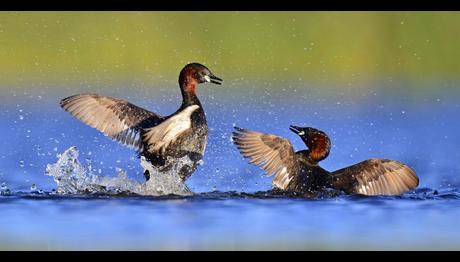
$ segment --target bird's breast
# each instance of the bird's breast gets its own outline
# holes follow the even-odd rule
[[[198,154],[203,155],[206,147],[208,136],[208,128],[204,112],[201,107],[191,115],[191,126],[189,130],[183,133],[179,139],[171,146],[172,151],[176,152],[178,154],[185,152],[189,152],[193,154]]]

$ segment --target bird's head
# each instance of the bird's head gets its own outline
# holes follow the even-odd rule
[[[329,137],[324,132],[314,128],[308,127],[300,127],[291,125],[290,130],[300,136],[300,137],[309,149],[308,152],[310,158],[315,161],[318,162],[324,159],[329,155],[331,144]]]

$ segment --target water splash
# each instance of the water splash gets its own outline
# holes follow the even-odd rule
[[[111,195],[128,194],[133,194],[151,196],[170,195],[168,194],[181,195],[192,195],[192,193],[178,176],[178,170],[185,165],[191,165],[192,161],[188,158],[180,159],[173,162],[173,168],[168,173],[163,173],[151,166],[149,162],[143,158],[141,160],[142,167],[150,172],[150,180],[144,183],[129,179],[126,171],[119,169],[116,177],[110,177],[93,174],[90,167],[86,168],[79,162],[78,158],[79,154],[76,147],[71,147],[63,153],[57,156],[59,160],[54,164],[48,164],[45,175],[52,176],[57,184],[57,194],[107,194]]]
[[[167,172],[162,172],[158,169],[153,166],[143,157],[141,157],[141,166],[150,173],[150,178],[147,182],[143,184],[143,190],[150,192],[156,192],[156,195],[166,195],[170,194],[183,195],[191,195],[192,193],[184,183],[178,174],[182,167],[186,166],[186,165],[191,167],[193,165],[193,161],[187,156],[186,156],[176,161],[172,162],[173,164],[171,170]],[[174,160],[168,158],[165,165]]]
[[[0,185],[0,195],[4,195],[6,196],[11,194],[11,192],[6,183],[4,182],[3,181]]]

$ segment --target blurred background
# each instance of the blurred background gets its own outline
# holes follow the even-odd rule
[[[194,192],[225,191],[251,192],[270,189],[271,181],[260,169],[248,164],[229,141],[234,125],[283,136],[291,140],[298,151],[305,145],[287,128],[291,124],[316,127],[329,134],[333,144],[331,155],[320,164],[328,170],[335,170],[372,157],[395,159],[410,165],[420,177],[420,187],[439,190],[457,188],[459,184],[460,145],[458,116],[460,112],[460,51],[460,12],[0,12],[0,135],[0,183],[14,191],[29,191],[34,183],[38,189],[49,190],[57,187],[51,177],[43,175],[47,165],[56,161],[56,156],[71,146],[77,146],[82,164],[90,163],[96,174],[114,177],[117,167],[126,170],[130,178],[142,181],[142,169],[134,153],[73,118],[59,107],[60,99],[77,93],[94,93],[126,99],[135,104],[163,115],[172,114],[182,102],[177,82],[179,71],[189,62],[200,62],[224,80],[223,86],[202,84],[197,92],[206,112],[210,129],[209,140],[204,162],[187,183]],[[232,206],[229,210],[238,213],[234,219],[223,208],[222,218],[210,210],[203,220],[192,216],[190,224],[184,223],[182,238],[170,234],[179,225],[149,212],[157,224],[148,226],[129,222],[123,209],[113,218],[124,226],[123,233],[111,227],[107,232],[116,232],[120,247],[126,247],[125,238],[137,239],[149,228],[153,233],[142,244],[168,239],[170,247],[204,247],[196,239],[219,231],[224,248],[231,248],[240,243],[239,231],[248,242],[255,233],[258,242],[271,239],[270,247],[289,240],[302,246],[306,236],[322,237],[326,246],[335,238],[335,246],[347,245],[351,234],[364,245],[377,246],[386,238],[387,247],[417,247],[450,244],[450,248],[458,248],[457,214],[445,215],[449,209],[432,211],[426,206],[401,206],[392,213],[380,203],[363,218],[362,208],[354,203],[338,211],[328,206],[307,208],[300,202],[294,208],[283,202],[275,205],[286,212],[274,212],[272,204]],[[43,205],[31,205],[27,212],[17,205],[1,224],[16,223],[21,226],[1,229],[2,234],[11,238],[3,245],[21,246],[27,239],[25,231],[52,233],[58,236],[68,229],[67,235],[84,234],[67,240],[73,248],[86,242],[89,249],[94,244],[81,239],[93,239],[97,231],[81,231],[85,220],[77,214],[81,207],[96,212],[90,220],[98,231],[102,215],[113,212],[97,213],[102,204],[95,203],[92,210],[86,203],[56,207],[53,202],[36,225],[29,224],[27,217],[43,209]],[[179,205],[177,219],[188,216],[203,205],[184,211]],[[175,210],[166,202],[157,207],[161,212]],[[147,213],[142,208],[130,203],[141,218]],[[61,221],[50,219],[50,215],[65,214]],[[342,223],[329,214],[341,212]],[[65,222],[69,220],[77,224],[73,231]],[[50,245],[59,245],[61,238],[56,237]],[[281,238],[269,238],[278,229]],[[281,228],[272,221],[284,221]],[[369,224],[363,230],[361,220]],[[154,238],[160,231],[163,239]],[[212,244],[215,239],[202,239]],[[254,230],[254,218],[259,222]],[[400,210],[408,210],[403,217]],[[311,208],[319,213],[308,213]],[[304,221],[314,221],[310,226]]]
[[[13,88],[35,85],[89,85],[100,88],[106,88],[123,83],[143,83],[154,87],[156,82],[175,80],[178,72],[185,63],[198,60],[217,70],[223,71],[228,79],[250,79],[254,81],[303,81],[326,84],[339,84],[350,89],[362,89],[375,81],[391,82],[392,80],[407,81],[408,87],[419,91],[423,88],[433,89],[432,81],[443,80],[447,82],[456,79],[460,66],[460,55],[457,50],[460,43],[459,12],[453,12],[1,12],[0,17],[0,31],[1,41],[0,80],[3,85]]]

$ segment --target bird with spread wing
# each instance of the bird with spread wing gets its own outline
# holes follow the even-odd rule
[[[319,162],[329,155],[331,144],[329,137],[322,131],[309,127],[290,126],[290,130],[297,134],[309,149],[295,152],[291,142],[284,138],[270,134],[262,133],[236,127],[232,137],[233,142],[244,157],[249,159],[251,163],[260,167],[269,175],[273,177],[273,186],[277,189],[282,191],[300,193],[311,193],[330,188],[340,190],[350,194],[375,195],[399,195],[416,188],[419,183],[418,177],[410,167],[398,161],[383,159],[369,159],[348,167],[332,172],[326,170],[319,166]]]
[[[206,67],[198,63],[192,63],[186,65],[181,71],[179,77],[179,83],[182,95],[182,104],[176,112],[168,116],[162,116],[137,106],[127,101],[110,97],[93,94],[82,94],[71,96],[61,100],[60,105],[63,109],[84,123],[96,129],[116,141],[137,151],[139,155],[143,156],[155,166],[166,169],[172,165],[167,164],[168,159],[177,159],[187,156],[193,161],[192,167],[186,166],[179,171],[179,176],[184,180],[190,176],[196,168],[204,153],[208,135],[208,129],[205,114],[201,104],[196,94],[197,85],[203,83],[221,84],[222,80],[216,76]],[[151,175],[146,171],[145,176],[147,181]]]

